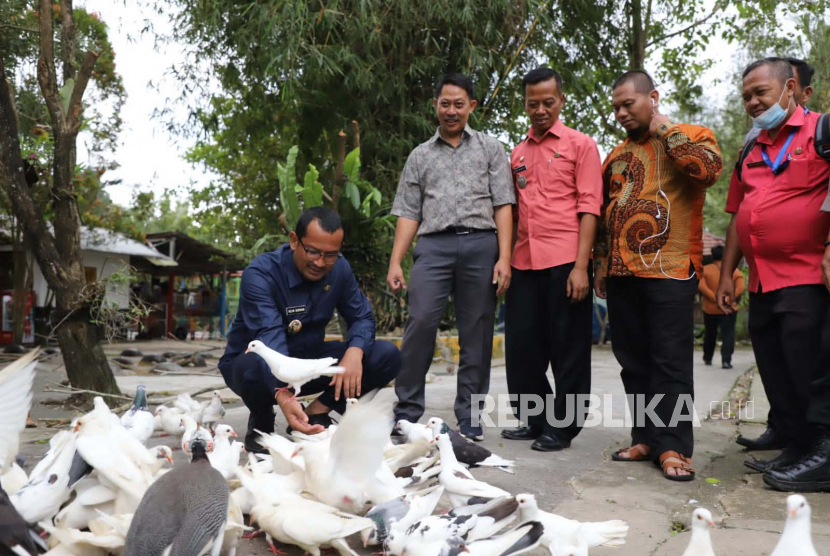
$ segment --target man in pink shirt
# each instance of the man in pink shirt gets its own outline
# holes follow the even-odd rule
[[[503,431],[501,436],[514,440],[533,440],[532,450],[557,451],[569,447],[584,421],[587,399],[577,399],[578,395],[590,395],[591,379],[592,272],[590,261],[602,200],[601,162],[596,143],[589,137],[564,125],[558,117],[565,101],[560,75],[550,68],[542,67],[529,72],[523,79],[525,108],[532,125],[527,136],[512,152],[511,163],[518,204],[516,240],[512,257],[513,281],[506,295],[505,327],[507,380],[510,394],[519,396],[513,410],[526,426]],[[546,375],[549,364],[553,370],[556,389],[555,399]],[[545,403],[539,408],[536,399]]]
[[[750,271],[749,281],[750,301],[748,325],[759,373],[776,416],[776,426],[789,444],[779,456],[768,461],[747,460],[747,466],[764,472],[764,482],[778,490],[799,492],[830,491],[830,377],[822,348],[826,333],[830,295],[823,283],[821,265],[830,228],[830,215],[819,210],[827,193],[830,165],[816,152],[814,142],[818,114],[806,111],[794,98],[796,83],[791,65],[781,58],[764,58],[748,66],[743,75],[743,99],[746,112],[761,131],[741,166],[734,171],[725,210],[732,213],[716,299],[722,310],[729,315],[735,296],[732,274],[742,255],[746,258]]]

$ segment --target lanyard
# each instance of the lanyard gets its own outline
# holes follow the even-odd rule
[[[767,153],[764,145],[762,145],[762,155],[764,163],[771,169],[774,175],[777,175],[785,169],[789,160],[789,153],[787,150],[797,130],[793,129],[781,149],[774,163],[771,160]],[[781,162],[785,162],[783,167]]]

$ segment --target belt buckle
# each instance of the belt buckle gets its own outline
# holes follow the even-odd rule
[[[471,229],[469,228],[456,228],[456,232],[455,230],[456,235],[467,235],[471,233]]]

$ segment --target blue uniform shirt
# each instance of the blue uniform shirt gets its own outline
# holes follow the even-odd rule
[[[335,307],[348,324],[347,341],[349,346],[368,350],[375,341],[375,324],[368,299],[360,290],[352,270],[345,258],[340,257],[326,277],[316,282],[304,280],[297,270],[289,244],[285,244],[275,251],[263,254],[255,258],[244,271],[241,280],[239,305],[229,333],[226,350],[219,363],[220,368],[232,366],[234,358],[245,352],[249,343],[256,339],[284,355],[303,358],[316,358],[316,350],[324,341],[326,326],[333,316]],[[302,329],[294,334],[289,333],[288,324],[295,320],[301,321]],[[285,386],[269,373],[269,388]]]

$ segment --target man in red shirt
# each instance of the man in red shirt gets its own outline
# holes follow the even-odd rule
[[[796,83],[791,65],[782,58],[764,58],[748,66],[743,75],[743,97],[745,109],[761,131],[751,152],[733,174],[726,209],[732,215],[717,295],[718,305],[729,315],[735,297],[732,273],[743,255],[750,268],[749,290],[750,294],[749,328],[758,367],[771,406],[776,408],[776,425],[789,443],[779,456],[768,461],[748,461],[747,466],[764,471],[764,482],[780,491],[830,491],[830,375],[822,360],[822,335],[830,302],[830,295],[823,284],[821,264],[830,225],[830,215],[819,210],[827,193],[830,165],[815,152],[814,137],[818,114],[805,111],[794,99]]]
[[[511,153],[511,163],[518,203],[516,240],[512,258],[513,275],[511,288],[507,291],[505,324],[507,381],[510,394],[519,396],[513,410],[527,426],[503,431],[501,436],[515,440],[533,440],[532,450],[557,451],[569,447],[573,438],[580,432],[591,382],[592,270],[590,260],[600,212],[602,191],[601,163],[597,146],[593,139],[564,125],[558,117],[565,101],[560,75],[550,68],[542,67],[529,72],[523,79],[525,108],[532,125],[527,136]],[[555,399],[546,375],[549,364],[552,368],[556,387]]]

